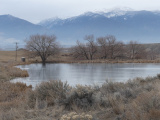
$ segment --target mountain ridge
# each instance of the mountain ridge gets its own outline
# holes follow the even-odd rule
[[[26,20],[12,16],[13,15],[0,15],[0,39],[1,43],[0,47],[5,48],[3,49],[7,48],[11,48],[12,50],[11,45],[12,47],[15,42],[19,43],[19,44],[21,47],[24,46],[25,42],[24,42],[26,39],[27,38],[32,34],[39,34],[37,33],[41,34],[49,32],[47,30],[47,29],[40,25],[37,25],[30,22]]]
[[[84,35],[94,34],[96,38],[97,37],[105,36],[110,34],[115,35],[116,38],[121,41],[126,42],[133,40],[137,41],[141,43],[156,43],[160,42],[159,34],[160,28],[160,11],[145,11],[147,10],[139,11],[129,11],[114,10],[116,11],[102,12],[87,12],[78,16],[76,16],[64,19],[57,18],[44,20],[42,21],[38,24],[34,24],[26,20],[15,17],[11,15],[0,15],[0,40],[4,42],[1,42],[6,45],[10,45],[4,40],[9,41],[9,39],[13,39],[14,43],[16,40],[20,43],[24,44],[24,39],[28,38],[30,35],[35,34],[54,34],[57,36],[57,40],[61,42],[64,45],[71,45],[75,44],[77,39],[78,40],[83,41]]]
[[[90,12],[74,17],[73,17],[66,19],[60,19],[60,21],[56,21],[51,22],[47,25],[44,27],[49,27],[47,28],[54,30],[55,34],[62,37],[60,38],[63,39],[67,39],[67,41],[74,39],[74,41],[77,39],[83,39],[86,33],[87,34],[93,34],[97,37],[102,36],[104,36],[108,34],[112,34],[116,36],[117,38],[118,39],[124,41],[135,40],[139,42],[145,42],[149,43],[152,39],[152,42],[158,42],[159,40],[158,32],[160,31],[160,12],[158,11],[155,12],[142,10],[144,11],[121,11],[116,14],[116,15],[110,12],[106,13],[94,13]],[[70,37],[66,36],[69,35]],[[75,35],[72,34],[74,33]]]

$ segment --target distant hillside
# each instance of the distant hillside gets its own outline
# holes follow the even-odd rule
[[[111,34],[116,36],[117,40],[127,42],[131,40],[137,41],[141,43],[159,43],[160,41],[160,12],[158,11],[130,11],[115,10],[108,12],[104,12],[94,13],[90,12],[77,16],[65,19],[61,19],[57,18],[45,20],[36,25],[25,20],[9,15],[0,15],[0,39],[1,43],[0,47],[3,48],[10,48],[10,46],[15,47],[13,43],[18,42],[20,46],[21,45],[24,45],[24,40],[30,36],[30,35],[39,33],[40,34],[55,34],[57,37],[57,39],[61,44],[66,45],[71,45],[75,44],[77,40],[81,40],[82,41],[85,35],[94,34],[95,38],[97,37],[104,36]]]
[[[141,43],[160,42],[160,38],[159,34],[160,30],[160,12],[140,11],[110,11],[112,12],[103,13],[105,12],[97,13],[93,13],[89,12],[82,15],[62,20],[63,19],[52,19],[44,21],[38,24],[48,28],[49,29],[53,30],[55,34],[57,34],[61,40],[69,42],[75,42],[75,40],[80,39],[78,40],[83,39],[83,37],[87,34],[93,34],[98,37],[100,36],[104,36],[110,34],[115,35],[119,41],[120,40],[124,41],[135,40],[141,42]]]
[[[13,43],[18,42],[20,46],[24,44],[24,40],[32,34],[42,33],[46,33],[48,32],[46,28],[42,27],[43,26],[33,24],[25,20],[21,19],[18,18],[10,15],[0,15],[0,36],[1,46],[5,48],[12,48]]]

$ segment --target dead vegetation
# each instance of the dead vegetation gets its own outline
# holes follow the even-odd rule
[[[28,72],[26,70],[22,70],[19,68],[13,67],[12,65],[6,64],[0,64],[0,82],[3,82],[8,81],[16,77],[28,77]]]
[[[25,77],[28,75],[27,72],[14,67],[11,67],[16,63],[8,62],[10,63],[4,62],[0,64],[0,120],[63,120],[118,120],[160,120],[160,74],[154,77],[141,78],[137,78],[129,81],[125,83],[114,83],[106,81],[102,86],[87,86],[77,85],[76,87],[72,87],[66,83],[59,81],[51,81],[42,83],[33,90],[31,86],[27,86],[23,83],[10,83],[9,80],[16,77]],[[140,60],[139,60],[139,62],[145,62]]]
[[[0,119],[5,120],[21,120],[25,119],[36,120],[46,120],[50,119],[57,120],[80,120],[78,119],[87,120],[135,120],[139,119],[144,120],[156,120],[160,119],[160,89],[159,85],[160,81],[160,75],[155,76],[157,77],[137,78],[129,81],[125,83],[114,83],[106,81],[102,86],[87,86],[77,85],[76,87],[72,87],[67,84],[60,81],[51,81],[42,83],[33,90],[32,91],[31,86],[27,86],[22,83],[15,83],[5,82],[0,84]]]

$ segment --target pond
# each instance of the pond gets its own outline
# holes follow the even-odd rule
[[[34,87],[38,84],[44,81],[55,80],[60,80],[64,82],[67,81],[70,85],[75,86],[76,84],[89,85],[99,85],[103,83],[107,80],[109,80],[115,82],[125,82],[130,79],[132,79],[138,77],[142,77],[144,78],[150,76],[156,76],[159,72],[160,74],[160,64],[146,63],[125,63],[121,64],[119,63],[113,64],[101,63],[97,63],[91,64],[93,63],[81,64],[76,63],[72,64],[66,64],[60,63],[56,64],[46,64],[46,66],[41,65],[43,64],[39,64],[21,65],[16,67],[27,70],[29,74],[29,77],[23,78],[17,78],[11,81],[14,82],[23,82],[30,86],[30,84]]]

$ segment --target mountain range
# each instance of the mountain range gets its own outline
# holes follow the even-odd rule
[[[56,18],[44,20],[37,24],[34,24],[22,19],[9,15],[0,15],[0,41],[2,41],[0,46],[6,47],[12,45],[16,42],[20,43],[18,44],[20,45],[25,44],[24,41],[28,37],[33,34],[55,34],[57,37],[57,41],[58,41],[63,45],[71,45],[75,44],[77,40],[83,41],[84,36],[92,34],[96,37],[95,38],[108,35],[113,35],[118,39],[116,40],[127,42],[131,40],[137,41],[141,43],[159,43],[160,41],[160,11],[130,11],[112,10],[114,11],[106,12],[88,12],[81,15],[65,19]]]

